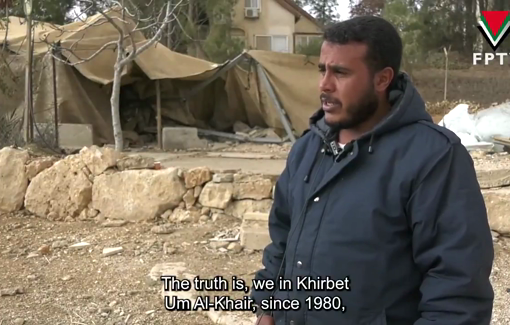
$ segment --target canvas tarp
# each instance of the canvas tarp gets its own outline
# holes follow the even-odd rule
[[[185,125],[228,131],[235,121],[241,121],[253,126],[271,127],[284,134],[279,115],[265,87],[253,66],[247,71],[237,65],[196,93],[192,91],[219,72],[226,64],[216,64],[171,51],[160,43],[151,46],[136,59],[124,72],[123,85],[130,83],[135,85],[140,97],[149,100],[155,110],[155,80],[161,80],[163,116]],[[113,143],[109,104],[109,91],[113,77],[113,68],[116,53],[111,49],[106,49],[89,61],[79,62],[116,39],[118,34],[113,25],[106,23],[95,25],[102,18],[96,14],[85,23],[80,21],[68,25],[48,27],[54,30],[39,32],[39,39],[46,47],[36,47],[36,60],[49,62],[48,43],[60,40],[63,47],[72,48],[72,52],[61,51],[63,55],[76,65],[72,66],[57,63],[57,82],[58,110],[61,123],[77,123],[92,124],[98,140],[103,143]],[[318,77],[316,59],[299,55],[260,51],[250,51],[246,54],[262,65],[266,71],[272,85],[295,130],[300,134],[308,127],[308,118],[319,106]],[[45,110],[52,98],[50,94],[52,87],[51,69],[45,69],[41,77],[39,88],[46,91],[35,100],[36,110]],[[147,40],[141,34],[135,37],[137,49],[143,46]],[[21,31],[13,36],[8,33],[8,41],[21,39]]]
[[[9,46],[9,49],[13,52],[26,54],[28,44],[26,36],[27,28],[27,23],[25,18],[10,16],[8,21],[4,21],[0,22],[0,41],[3,45],[5,39]],[[46,41],[46,35],[51,32],[58,30],[60,26],[55,24],[45,23],[34,21],[32,30],[34,41],[34,53],[36,56],[40,53],[48,52],[48,44]],[[7,32],[7,38],[5,37]]]
[[[286,112],[294,129],[299,135],[308,128],[311,115],[319,108],[320,104],[318,62],[318,58],[301,55],[264,51],[258,51],[252,50],[247,53],[265,69],[271,84],[283,108]],[[282,128],[279,115],[263,84],[259,81],[259,87],[263,88],[262,101],[264,108],[262,114],[267,116],[266,121],[268,125],[274,128]],[[250,92],[251,96],[254,97],[254,92]],[[252,100],[257,104],[258,100]],[[260,80],[260,75],[256,78]],[[249,110],[255,110],[254,107]]]
[[[79,124],[90,124],[93,128],[94,142],[99,144],[104,143],[114,143],[109,97],[108,89],[99,84],[87,79],[74,68],[55,60],[57,107],[60,123]],[[54,101],[53,72],[52,59],[50,55],[40,58],[39,64],[41,71],[37,80],[34,80],[34,86],[36,90],[34,97],[34,113],[38,122],[53,123],[55,107]]]

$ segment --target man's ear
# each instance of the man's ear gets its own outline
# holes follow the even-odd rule
[[[392,68],[388,67],[386,67],[380,71],[375,74],[374,79],[374,86],[376,91],[381,93],[386,92],[392,81],[394,76],[394,72]]]

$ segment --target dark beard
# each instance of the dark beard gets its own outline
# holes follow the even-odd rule
[[[378,99],[372,89],[364,96],[362,96],[362,100],[356,104],[345,108],[349,114],[348,118],[342,121],[338,121],[330,123],[325,118],[324,122],[333,130],[330,131],[337,131],[341,129],[351,129],[356,127],[370,119],[376,112],[378,108],[379,103]]]

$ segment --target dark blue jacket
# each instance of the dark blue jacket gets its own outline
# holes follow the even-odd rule
[[[369,133],[348,145],[343,152],[335,156],[327,142],[337,137],[324,123],[322,109],[311,118],[310,130],[295,143],[289,155],[285,169],[277,182],[274,200],[269,219],[269,230],[272,242],[264,251],[263,260],[264,268],[256,274],[255,279],[290,279],[293,283],[292,290],[252,291],[252,297],[258,305],[273,293],[275,299],[293,299],[301,302],[300,310],[274,311],[276,325],[490,325],[494,294],[489,278],[494,256],[493,246],[486,210],[471,157],[456,135],[448,130],[433,123],[419,94],[405,74],[400,74],[397,85],[389,95],[393,107],[390,115]],[[319,277],[337,280],[348,278],[348,290],[296,290],[298,278]],[[309,310],[309,305],[329,307],[328,301],[338,308],[339,298],[329,300],[324,297],[340,297],[345,310]]]

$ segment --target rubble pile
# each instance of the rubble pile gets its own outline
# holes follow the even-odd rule
[[[241,173],[237,170],[210,170],[207,166],[189,169],[173,168],[159,169],[153,158],[138,156],[127,156],[108,147],[101,148],[94,146],[84,148],[77,154],[68,156],[59,160],[52,157],[38,157],[31,159],[28,152],[19,149],[5,148],[0,151],[0,212],[13,212],[23,208],[34,215],[56,221],[89,220],[123,220],[131,222],[163,220],[171,223],[196,222],[219,219],[227,215],[240,218],[247,212],[268,212],[272,204],[272,197],[276,177],[254,174]]]
[[[477,103],[472,102],[464,100],[449,101],[447,99],[446,101],[436,102],[433,103],[429,102],[426,103],[426,108],[428,113],[432,115],[443,115],[449,112],[454,108],[460,104],[465,104],[469,106],[469,113],[472,114],[487,108],[499,105],[500,103],[492,103],[489,107],[485,107]],[[509,99],[504,102],[509,102]]]

